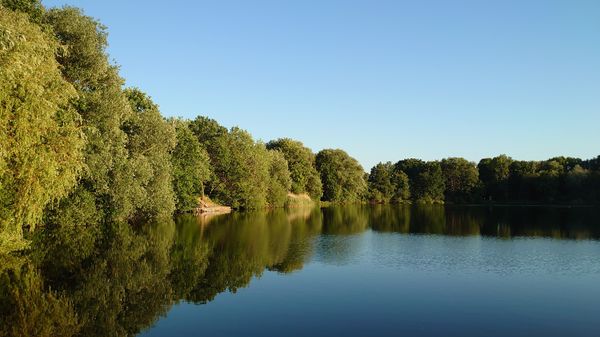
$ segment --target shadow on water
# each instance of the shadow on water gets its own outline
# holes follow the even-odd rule
[[[288,273],[300,270],[316,253],[318,241],[329,238],[342,239],[331,247],[337,252],[317,252],[335,260],[353,248],[342,241],[367,231],[412,234],[433,234],[450,236],[543,237],[558,239],[600,239],[600,210],[596,208],[488,207],[355,205],[313,209],[298,209],[240,213],[205,218],[183,215],[173,220],[158,221],[141,228],[114,225],[92,232],[69,227],[44,229],[35,239],[30,251],[19,256],[4,257],[0,269],[0,336],[132,336],[146,329],[178,302],[207,303],[224,291],[235,292],[266,270]]]

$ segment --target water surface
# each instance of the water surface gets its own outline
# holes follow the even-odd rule
[[[14,261],[20,271],[0,273],[0,314],[7,305],[21,308],[27,318],[22,322],[0,321],[0,325],[12,324],[31,335],[50,325],[80,336],[134,335],[149,336],[440,336],[600,336],[600,209],[556,207],[345,206],[320,209],[299,209],[241,213],[202,218],[186,216],[137,228],[116,227],[93,236],[68,229],[50,230],[35,241],[30,259]],[[43,319],[31,319],[43,311]]]
[[[299,336],[364,335],[390,336],[407,335],[508,336],[598,336],[600,332],[600,265],[599,220],[597,210],[535,207],[425,207],[355,206],[331,208],[309,212],[235,215],[213,219],[200,228],[209,243],[217,247],[219,256],[209,257],[207,284],[218,284],[210,280],[212,274],[225,272],[226,277],[215,277],[224,283],[206,299],[187,299],[178,304],[143,336],[189,335]],[[179,226],[196,226],[194,222],[181,219]]]

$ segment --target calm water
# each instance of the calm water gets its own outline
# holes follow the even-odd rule
[[[201,219],[189,216],[179,217],[175,223],[157,223],[151,230],[129,231],[117,228],[108,240],[104,235],[86,254],[86,238],[64,244],[61,231],[39,241],[34,248],[42,252],[31,259],[33,277],[56,291],[55,297],[69,305],[80,325],[75,328],[79,335],[206,336],[449,336],[600,336],[600,210],[595,208],[346,206],[322,209],[240,213]]]

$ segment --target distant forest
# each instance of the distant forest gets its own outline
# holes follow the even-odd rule
[[[543,161],[516,161],[506,156],[483,159],[477,164],[458,157],[429,162],[413,159],[378,164],[367,173],[356,160],[340,149],[325,149],[315,154],[299,141],[285,138],[264,143],[256,140],[246,131],[236,127],[228,129],[206,116],[190,120],[162,117],[156,103],[138,88],[125,88],[117,66],[108,60],[106,27],[74,7],[45,9],[39,0],[0,0],[0,247],[16,248],[39,226],[54,228],[68,227],[76,231],[95,231],[119,224],[136,225],[195,209],[201,196],[208,196],[214,201],[238,209],[277,208],[291,204],[290,194],[306,194],[313,200],[339,203],[358,202],[478,203],[483,202],[600,203],[600,157],[589,160],[559,157]]]

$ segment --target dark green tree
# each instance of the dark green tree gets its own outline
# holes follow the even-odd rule
[[[434,203],[443,202],[445,186],[441,167],[439,162],[425,162],[421,160],[412,158],[399,161],[395,165],[395,171],[399,172],[400,171],[405,173],[409,179],[410,189],[410,193],[412,200],[424,203]]]
[[[394,192],[393,196],[392,201],[397,202],[403,202],[411,200],[409,177],[402,171],[393,169],[391,180],[394,187]]]
[[[442,160],[440,163],[445,185],[445,201],[460,202],[472,201],[476,199],[476,192],[479,182],[479,176],[477,166],[463,158],[448,158]]]
[[[479,176],[483,186],[483,195],[486,200],[502,201],[508,199],[508,180],[510,172],[510,166],[513,162],[512,158],[505,155],[501,155],[493,158],[484,158],[478,163]]]
[[[531,161],[513,161],[509,168],[509,177],[508,181],[509,197],[511,200],[518,201],[536,200],[535,180],[538,176],[539,163]]]
[[[379,163],[372,168],[368,177],[369,199],[374,202],[381,203],[388,203],[394,196],[396,189],[393,182],[392,183],[394,172],[393,165],[390,161],[385,163]]]

